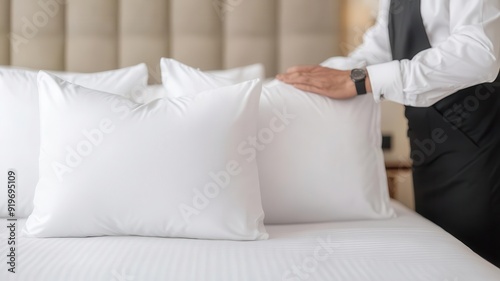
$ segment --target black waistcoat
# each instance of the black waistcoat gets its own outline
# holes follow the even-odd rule
[[[459,91],[441,100],[429,107],[421,108],[406,106],[405,115],[408,121],[408,134],[410,141],[413,164],[413,178],[416,210],[425,217],[436,223],[461,240],[478,253],[493,262],[500,263],[500,74],[495,82],[476,85]],[[394,60],[412,59],[416,54],[432,47],[428,38],[421,15],[421,0],[392,0],[390,10],[388,25],[392,55]]]

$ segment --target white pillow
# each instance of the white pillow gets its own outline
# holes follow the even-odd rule
[[[261,79],[262,82],[265,78],[265,70],[263,64],[252,64],[252,65],[224,70],[217,70],[209,71],[207,72],[226,80],[230,81],[230,85],[239,83],[250,80],[257,79]],[[167,89],[161,85],[149,85],[141,91],[135,92],[133,96],[130,98],[139,103],[147,103],[159,98],[163,98],[168,96],[172,97],[175,96],[175,93],[168,95],[167,93]],[[168,76],[163,76],[162,79],[167,80],[169,79]]]
[[[270,224],[291,223],[300,223],[341,220],[375,219],[390,218],[395,214],[389,203],[387,183],[381,147],[380,108],[370,95],[342,101],[304,92],[275,80],[264,87],[260,102],[259,127],[257,135],[240,147],[240,152],[251,160],[256,156],[251,148],[256,146],[263,206],[266,216],[265,222]],[[172,60],[162,60],[162,69],[168,70],[164,75],[171,77],[165,86],[172,92],[180,92],[181,85],[190,84],[189,91],[183,92],[188,95],[194,95],[198,89],[207,89],[230,84],[230,81],[193,69]],[[352,65],[337,63],[336,68],[350,69]]]
[[[177,97],[179,96],[216,88],[222,85],[226,86],[235,84],[250,80],[257,79],[263,80],[264,74],[264,67],[260,64],[252,65],[245,67],[230,70],[212,71],[210,72],[210,78],[200,83],[197,81],[191,81],[190,79],[191,75],[195,75],[201,71],[182,64],[173,59],[167,58],[162,58],[160,62],[161,73],[163,86],[166,90],[165,94],[169,97]],[[177,68],[182,68],[183,71],[176,71]],[[177,91],[182,88],[182,92]]]
[[[15,217],[27,217],[33,209],[33,199],[35,187],[38,180],[38,164],[40,140],[39,110],[37,84],[37,71],[11,68],[0,68],[0,168],[0,172],[5,182],[8,171],[13,170],[16,174],[16,180]],[[57,73],[58,76],[81,85],[116,94],[131,95],[135,91],[144,88],[147,83],[148,74],[146,65],[142,64],[131,67],[117,70],[88,74],[64,73]],[[0,217],[8,217],[7,192],[0,192]]]
[[[261,81],[265,80],[265,70],[263,64],[258,63],[241,67],[223,70],[216,70],[208,71],[206,72],[222,78],[229,79],[237,83],[250,80],[256,79],[260,79]]]
[[[168,97],[165,88],[160,84],[155,84],[153,85],[149,85],[142,89],[142,91],[138,91],[134,93],[134,95],[129,98],[138,103],[148,103],[156,99]]]
[[[130,235],[241,240],[267,239],[264,227],[256,160],[247,161],[237,150],[238,145],[249,135],[255,134],[261,83],[257,80],[177,99],[160,99],[141,105],[124,98],[85,88],[63,81],[42,71],[38,77],[40,95],[41,137],[40,180],[36,190],[35,209],[27,220],[25,233],[34,237],[57,237],[119,235]]]

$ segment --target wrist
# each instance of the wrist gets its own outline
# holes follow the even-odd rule
[[[357,96],[357,90],[354,82],[351,77],[351,71],[345,71],[345,91],[348,97],[353,97]]]
[[[356,91],[356,95],[364,95],[368,93],[369,91],[365,85],[370,84],[368,80],[368,84],[367,82],[368,78],[368,74],[366,69],[364,69],[356,68],[351,70],[350,77],[354,84]]]

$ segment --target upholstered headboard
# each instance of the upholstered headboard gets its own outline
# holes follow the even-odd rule
[[[359,6],[370,2],[376,11],[376,0],[355,1],[351,0],[0,0],[0,65],[10,65],[41,69],[89,72],[108,70],[144,62],[148,63],[152,83],[160,83],[159,57],[173,57],[185,63],[205,70],[230,68],[259,62],[265,65],[268,78],[292,65],[318,63],[330,57],[344,53],[361,42],[361,34],[371,23],[369,11]],[[406,125],[402,112],[402,107],[391,103],[383,103],[382,130],[394,137],[393,149],[385,152],[386,160],[395,163],[407,163],[409,154],[405,130]],[[348,15],[355,15],[346,26],[341,27],[342,20]],[[340,39],[343,33],[346,40]],[[343,4],[344,13],[340,12]]]
[[[171,57],[202,69],[222,69],[260,62],[265,65],[268,77],[295,64],[318,63],[331,56],[339,54],[339,0],[0,0],[0,64],[44,69],[86,72],[107,70],[131,65],[141,62],[148,63],[153,82],[157,82],[159,57]]]

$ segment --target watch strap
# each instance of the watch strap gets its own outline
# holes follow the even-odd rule
[[[356,87],[357,95],[362,95],[367,94],[366,86],[365,83],[365,79],[362,80],[354,82]]]

